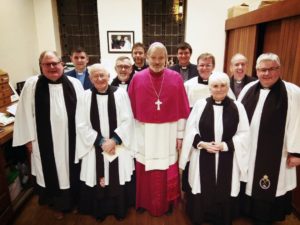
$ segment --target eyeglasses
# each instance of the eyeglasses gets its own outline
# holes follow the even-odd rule
[[[212,64],[199,64],[198,66],[202,68],[206,67],[207,68],[211,68],[212,66]]]
[[[54,67],[58,66],[61,62],[61,61],[57,62],[45,63],[41,63],[41,65],[47,67],[52,67],[50,66]]]
[[[123,69],[127,70],[131,68],[131,66],[127,65],[118,65],[116,66],[118,70],[119,68],[120,70]]]
[[[270,73],[275,71],[279,69],[279,67],[271,67],[269,68],[257,68],[258,71],[264,73],[268,72],[266,71],[270,72]]]

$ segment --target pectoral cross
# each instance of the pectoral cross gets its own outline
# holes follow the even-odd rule
[[[157,110],[160,110],[160,105],[163,103],[158,99],[155,103],[157,106]]]

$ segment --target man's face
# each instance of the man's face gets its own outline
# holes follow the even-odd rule
[[[190,63],[190,59],[191,55],[190,51],[187,47],[186,49],[178,49],[177,56],[179,63],[180,66],[186,66]]]
[[[203,80],[208,80],[209,76],[211,75],[214,68],[213,62],[211,58],[206,58],[204,59],[199,59],[197,67],[198,72]]]
[[[155,72],[157,73],[161,71],[165,68],[166,63],[166,59],[165,52],[163,49],[158,48],[153,50],[152,51],[147,57],[150,69]]]
[[[126,59],[122,60],[120,60],[116,62],[115,71],[116,69],[117,75],[120,81],[126,82],[130,77],[130,75],[132,71],[132,66],[130,60]]]
[[[261,62],[256,70],[257,71],[257,75],[260,82],[263,87],[268,88],[275,84],[280,77],[280,66],[274,61],[267,60]]]
[[[63,74],[64,69],[63,64],[59,58],[52,53],[50,52],[48,53],[46,53],[42,60],[40,65],[41,67],[42,73],[50,80],[55,81],[60,78]]]
[[[145,61],[146,56],[143,48],[141,47],[137,47],[133,49],[132,53],[132,57],[135,63],[135,64],[139,65],[143,65]]]
[[[94,71],[91,75],[90,73],[90,78],[92,83],[96,89],[100,92],[105,92],[108,87],[109,78],[109,74],[104,69],[100,69],[96,71]]]
[[[71,60],[75,67],[76,71],[82,72],[83,71],[84,71],[89,61],[87,54],[84,52],[78,52],[80,53],[74,52],[71,57]]]
[[[246,61],[242,59],[239,59],[235,61],[234,62],[231,66],[232,74],[233,72],[234,79],[239,81],[243,79],[246,74],[247,68],[247,63]]]

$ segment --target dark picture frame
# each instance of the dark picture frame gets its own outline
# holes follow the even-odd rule
[[[108,53],[131,53],[131,48],[134,42],[134,31],[107,31]]]

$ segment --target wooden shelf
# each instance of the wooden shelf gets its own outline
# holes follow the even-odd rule
[[[254,25],[262,23],[281,19],[296,16],[300,14],[300,4],[299,0],[286,0],[284,1],[280,1],[271,5],[263,7],[258,9],[239,16],[231,18],[226,20],[225,29],[226,30],[230,30],[243,27]]]

